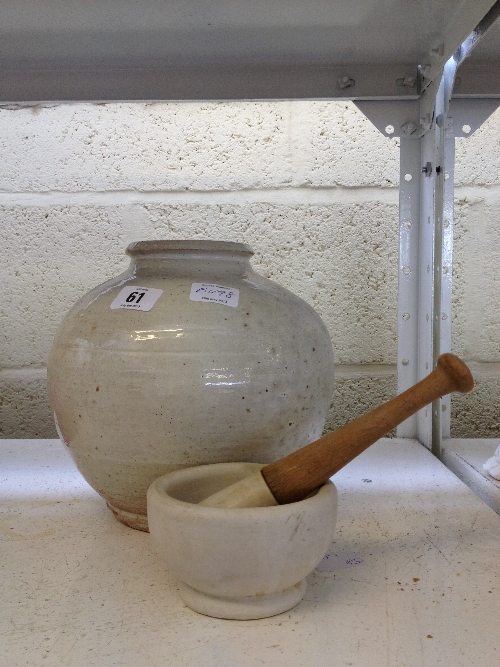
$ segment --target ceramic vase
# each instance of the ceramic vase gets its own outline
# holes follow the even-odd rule
[[[146,491],[155,479],[177,469],[204,464],[237,461],[269,463],[320,437],[330,404],[334,378],[332,345],[327,329],[317,313],[303,300],[253,271],[249,261],[253,251],[243,243],[192,241],[141,241],[128,246],[131,263],[128,271],[97,287],[80,299],[65,317],[55,337],[48,364],[48,388],[58,431],[84,478],[103,497],[117,518],[130,527],[147,530]]]

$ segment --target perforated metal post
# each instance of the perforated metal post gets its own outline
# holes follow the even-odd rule
[[[451,351],[452,337],[452,288],[453,266],[453,236],[454,214],[454,173],[455,151],[455,137],[453,131],[453,120],[449,118],[445,128],[443,177],[444,181],[441,268],[441,316],[440,349],[441,353]],[[441,399],[441,438],[450,438],[451,395],[447,395]]]
[[[398,343],[397,360],[398,394],[417,382],[418,374],[418,318],[419,266],[420,203],[421,159],[421,142],[417,139],[402,138],[400,142],[400,182],[399,205],[399,239],[398,284],[399,288],[398,303]],[[417,438],[418,434],[416,414],[398,427],[397,433],[399,437]]]

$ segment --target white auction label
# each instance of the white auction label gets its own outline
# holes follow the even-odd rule
[[[190,300],[201,302],[216,303],[233,307],[237,307],[239,299],[239,290],[234,288],[214,284],[198,283],[193,283],[191,287],[190,296]]]
[[[121,290],[110,306],[111,309],[124,309],[146,311],[150,311],[163,292],[161,289],[149,288],[138,286],[127,286]]]

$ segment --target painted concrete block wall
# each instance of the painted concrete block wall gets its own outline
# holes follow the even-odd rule
[[[466,396],[457,396],[452,405],[452,418],[457,438],[463,432],[469,437],[500,437],[500,276],[497,268],[500,264],[500,108],[482,127],[470,138],[457,140],[457,156],[456,171],[453,288],[453,334],[454,351],[468,360],[476,380],[476,387],[468,401]]]
[[[5,437],[53,437],[55,433],[45,390],[45,367],[51,340],[64,313],[85,292],[127,267],[124,249],[130,241],[148,238],[208,238],[248,242],[255,249],[254,268],[305,298],[321,314],[331,333],[337,364],[337,382],[327,426],[333,429],[391,397],[395,392],[398,198],[398,142],[381,136],[351,103],[325,102],[206,103],[67,105],[13,110],[0,108],[0,228],[4,300],[0,307],[0,436]],[[500,238],[483,217],[498,214],[500,115],[496,115],[479,131],[484,134],[461,142],[457,151],[457,261],[455,325],[457,352],[476,363],[481,382],[465,413],[454,413],[454,436],[500,435],[498,417],[493,415],[500,366],[498,311],[493,305],[498,277],[484,278],[482,270],[499,259]],[[485,305],[482,333],[477,333],[477,294]],[[481,162],[481,169],[471,172],[470,159]],[[482,250],[480,267],[475,254]]]

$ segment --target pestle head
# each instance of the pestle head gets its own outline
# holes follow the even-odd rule
[[[259,471],[223,489],[201,501],[199,505],[212,507],[229,508],[241,508],[274,506],[279,505],[265,481],[260,471]]]
[[[474,386],[474,381],[471,373],[469,369],[461,359],[450,353],[444,353],[437,359],[437,366],[441,368],[448,376],[450,379],[450,386],[449,391],[457,391],[463,393],[470,392]]]

